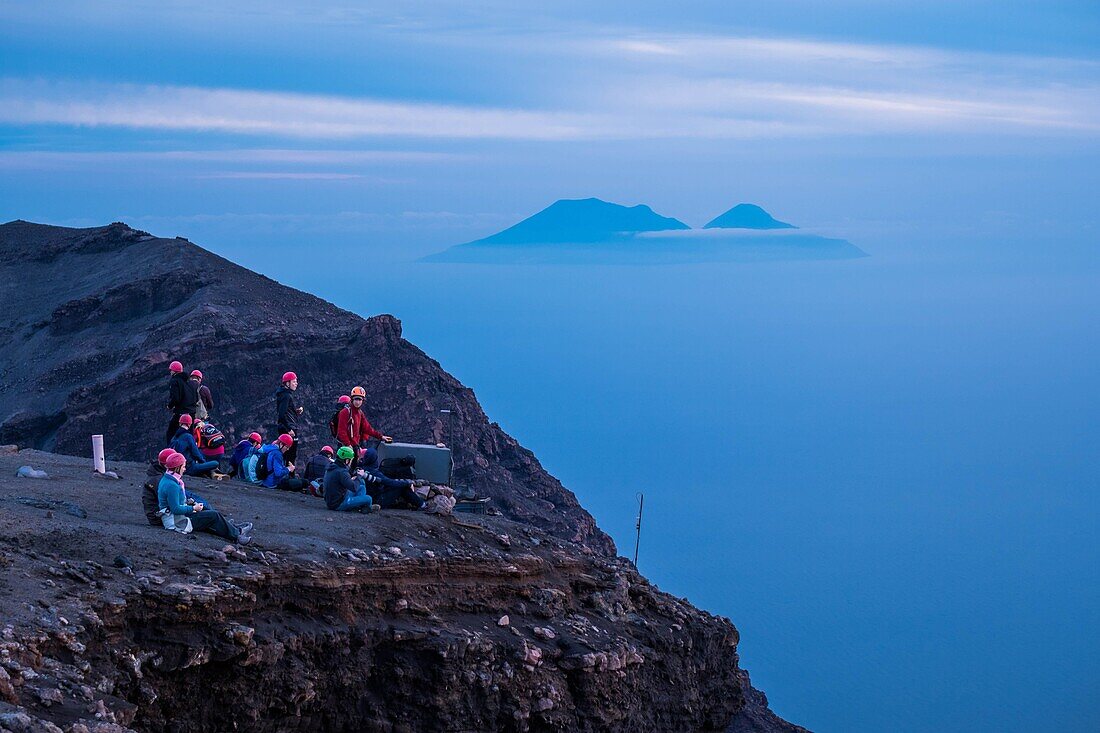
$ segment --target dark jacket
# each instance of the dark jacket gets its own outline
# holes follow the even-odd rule
[[[195,407],[199,399],[197,390],[189,378],[182,373],[176,373],[171,376],[169,383],[169,395],[167,406],[176,414],[194,414]]]
[[[295,392],[284,386],[275,392],[276,402],[276,423],[278,430],[282,433],[288,433],[296,428],[299,416],[298,411],[298,403],[295,397]]]
[[[333,461],[323,453],[318,453],[311,457],[306,464],[304,476],[305,480],[310,481],[323,479],[329,465]]]
[[[354,492],[357,484],[350,474],[348,466],[338,461],[333,461],[327,468],[323,478],[324,498],[326,505],[329,509],[336,510],[345,499],[347,492]]]
[[[209,460],[201,453],[193,435],[189,429],[181,426],[177,431],[169,446],[184,456],[189,463],[200,463]]]
[[[261,449],[261,460],[265,460],[268,471],[268,476],[263,480],[263,485],[269,488],[274,488],[284,479],[289,476],[289,472],[285,465],[284,457],[280,448],[274,444],[266,444]]]

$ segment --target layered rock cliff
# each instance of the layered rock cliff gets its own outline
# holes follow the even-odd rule
[[[717,731],[800,732],[772,715],[737,664],[735,627],[653,587],[625,560],[603,556],[530,526],[495,517],[443,518],[398,510],[367,515],[327,513],[317,498],[226,483],[190,479],[189,485],[225,514],[256,523],[254,544],[238,549],[206,534],[184,536],[146,525],[138,499],[144,466],[112,463],[121,481],[92,477],[87,460],[23,450],[0,461],[0,730],[200,731]],[[13,478],[16,467],[27,462],[50,473],[47,482]]]

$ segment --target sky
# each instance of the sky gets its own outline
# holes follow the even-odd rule
[[[181,235],[233,256],[262,246],[292,257],[303,237],[354,242],[375,257],[400,261],[492,233],[560,198],[595,196],[625,204],[648,203],[660,213],[699,225],[741,200],[761,203],[780,218],[845,236],[923,220],[1016,227],[1020,216],[1049,225],[1094,225],[1088,191],[1095,188],[1100,117],[1100,7],[1090,2],[801,2],[587,3],[311,2],[85,2],[0,2],[0,216],[85,226],[119,219],[158,234]]]

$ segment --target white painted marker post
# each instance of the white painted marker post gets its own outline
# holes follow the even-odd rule
[[[100,434],[92,436],[93,463],[95,472],[102,474],[106,473],[105,465],[104,446],[103,435]]]

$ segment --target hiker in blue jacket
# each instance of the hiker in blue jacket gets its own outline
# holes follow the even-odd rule
[[[359,455],[358,473],[364,480],[369,492],[375,503],[385,509],[407,507],[418,510],[423,509],[426,502],[413,489],[415,481],[404,479],[394,479],[383,474],[379,468],[380,463],[375,448],[365,448]]]
[[[179,427],[169,446],[176,451],[184,456],[188,460],[187,474],[197,476],[209,477],[214,469],[218,468],[219,464],[218,460],[209,460],[203,455],[198,446],[191,431],[193,420],[192,416],[185,413],[179,416]]]
[[[285,463],[284,456],[294,446],[294,439],[288,434],[284,433],[272,444],[264,446],[260,458],[266,462],[267,475],[263,482],[265,487],[291,491],[300,491],[308,484],[305,480],[293,476],[294,465]]]
[[[355,458],[355,450],[347,446],[343,446],[338,449],[334,460],[328,464],[323,478],[324,498],[328,509],[338,511],[354,511],[367,512],[379,510],[381,506],[373,504],[372,497],[367,493],[364,478],[352,476],[349,470],[350,463]]]
[[[236,523],[228,520],[218,512],[207,508],[202,503],[188,504],[183,479],[187,461],[181,453],[172,453],[164,461],[166,470],[158,484],[157,491],[158,503],[162,517],[162,522],[165,528],[185,532],[188,519],[191,531],[205,531],[228,540],[244,545],[251,542],[252,523]]]
[[[262,446],[262,438],[259,433],[253,432],[245,439],[240,441],[235,448],[229,460],[230,466],[230,475],[242,480],[249,480],[245,475],[243,464],[246,459],[254,452],[259,450]]]

